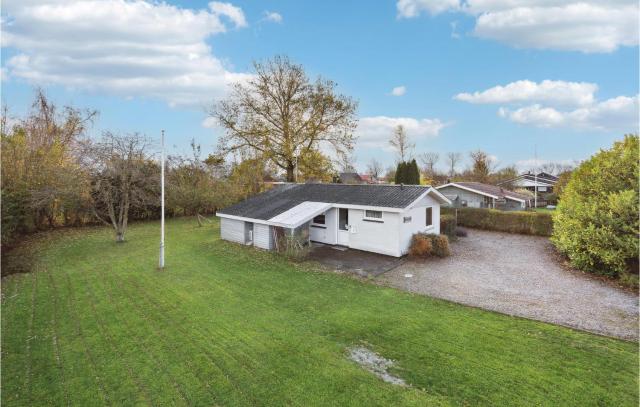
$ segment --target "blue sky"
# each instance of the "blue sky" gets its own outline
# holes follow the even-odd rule
[[[638,6],[636,1],[595,1],[477,0],[321,1],[236,1],[229,3],[199,1],[156,3],[118,1],[8,1],[3,2],[2,99],[17,114],[24,113],[36,85],[43,86],[58,103],[98,109],[101,115],[91,133],[97,136],[102,130],[139,131],[155,137],[165,128],[172,150],[185,153],[192,136],[208,151],[213,151],[220,128],[207,127],[205,105],[224,95],[227,84],[250,74],[251,62],[283,53],[304,66],[311,77],[321,75],[337,82],[339,91],[358,100],[360,123],[355,154],[357,167],[363,171],[372,157],[390,166],[395,159],[386,142],[395,124],[405,124],[418,152],[465,152],[480,148],[495,156],[499,166],[514,164],[526,170],[536,145],[540,161],[570,161],[583,159],[630,132],[638,132]]]

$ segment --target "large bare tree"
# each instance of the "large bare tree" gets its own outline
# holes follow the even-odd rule
[[[449,177],[452,178],[455,176],[456,172],[456,168],[462,159],[462,157],[461,153],[457,152],[449,152],[446,156],[448,168],[449,168]]]
[[[154,204],[159,204],[158,186],[159,182],[159,171],[158,166],[152,159],[149,148],[151,144],[150,140],[144,136],[137,133],[120,135],[105,131],[101,140],[97,141],[88,141],[83,156],[83,162],[91,175],[93,207],[93,214],[104,223],[113,227],[116,242],[124,242],[129,218],[130,211],[134,209],[141,209]]]
[[[228,98],[213,105],[209,113],[226,131],[219,144],[220,152],[227,153],[238,149],[247,148],[254,149],[286,172],[287,181],[296,182],[296,168],[300,157],[318,149],[321,143],[331,144],[338,154],[344,154],[352,150],[355,139],[353,132],[356,126],[355,112],[357,105],[350,97],[335,93],[336,84],[332,81],[320,78],[314,82],[310,82],[302,66],[292,63],[287,57],[278,56],[262,63],[254,63],[255,74],[247,82],[234,84]]]
[[[381,162],[379,162],[376,158],[372,158],[369,162],[367,166],[367,173],[376,181],[381,177],[384,170]]]
[[[392,137],[388,143],[397,151],[399,162],[404,162],[410,160],[413,151],[415,147],[415,143],[411,142],[407,134],[405,129],[403,125],[398,125],[395,129]]]
[[[424,167],[424,173],[428,178],[433,179],[435,172],[435,166],[439,160],[439,154],[435,152],[427,152],[420,154],[419,158]]]

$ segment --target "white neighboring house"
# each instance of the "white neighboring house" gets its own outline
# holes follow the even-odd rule
[[[450,200],[449,206],[457,208],[466,207],[485,208],[489,208],[505,210],[522,210],[531,206],[531,198],[525,195],[508,190],[498,186],[474,182],[453,182],[437,187],[437,190]]]
[[[275,248],[275,237],[277,233],[288,233],[297,235],[314,242],[336,245],[398,257],[408,252],[412,236],[419,232],[440,234],[440,206],[451,202],[434,188],[428,186],[317,184],[284,184],[217,212],[217,216],[221,218],[221,235],[222,239],[271,250]]]

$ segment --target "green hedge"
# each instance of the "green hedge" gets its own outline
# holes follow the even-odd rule
[[[551,214],[531,211],[503,211],[491,209],[469,208],[457,208],[457,224],[460,226],[512,233],[546,236],[550,236],[553,231],[553,226]],[[442,213],[446,215],[455,214],[456,209],[450,208],[442,208]]]
[[[457,224],[456,223],[456,219],[454,214],[441,214],[440,219],[440,233],[446,235],[451,239],[455,238],[455,233]]]

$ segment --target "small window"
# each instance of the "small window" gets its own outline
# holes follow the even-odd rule
[[[403,217],[403,223],[410,223],[412,221],[412,217],[410,216],[406,217]]]
[[[382,216],[383,218],[382,211],[366,210],[365,210],[365,218],[367,219],[379,221],[382,221]]]
[[[313,218],[313,223],[315,224],[319,224],[324,225],[325,223],[325,215],[323,214],[321,215],[319,215]]]
[[[431,226],[433,225],[432,212],[432,207],[427,207],[426,210],[426,226]]]

